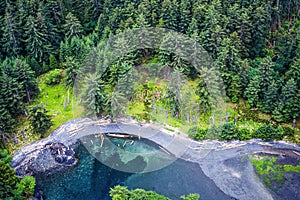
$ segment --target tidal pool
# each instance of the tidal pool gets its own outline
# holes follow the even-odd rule
[[[36,177],[37,181],[37,187],[42,189],[47,200],[63,200],[67,199],[76,200],[104,200],[111,199],[109,196],[109,190],[116,185],[125,185],[130,189],[141,188],[148,190],[153,190],[158,193],[166,196],[172,199],[180,199],[180,195],[186,195],[190,193],[199,193],[202,199],[211,200],[215,199],[220,200],[232,199],[221,191],[202,171],[198,164],[193,163],[178,159],[167,166],[158,170],[146,173],[142,173],[148,162],[144,162],[145,158],[141,159],[136,159],[129,164],[137,167],[140,173],[131,173],[119,171],[104,164],[97,159],[86,149],[86,145],[81,145],[75,150],[80,161],[77,166],[56,173],[51,175],[40,175]],[[142,155],[155,151],[158,147],[152,142],[146,139],[136,140],[128,145],[123,146],[117,144],[124,144],[124,139],[111,138],[111,142],[122,150],[137,153],[141,152]],[[95,149],[99,148],[99,144],[93,143]]]

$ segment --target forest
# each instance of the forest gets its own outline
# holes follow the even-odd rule
[[[72,119],[71,110],[72,93],[75,79],[81,72],[81,66],[88,55],[102,42],[123,31],[149,27],[166,28],[186,35],[196,41],[208,52],[223,80],[226,93],[225,101],[229,104],[225,123],[219,126],[208,124],[212,116],[209,98],[209,92],[199,74],[191,64],[174,54],[156,49],[147,49],[137,50],[119,58],[99,77],[91,77],[91,83],[98,85],[86,94],[84,103],[100,116],[113,114],[111,106],[116,94],[113,90],[119,81],[135,67],[146,63],[150,66],[157,63],[179,71],[186,75],[196,91],[199,114],[204,119],[188,131],[190,136],[199,140],[210,138],[225,140],[260,138],[264,140],[287,140],[300,145],[300,132],[298,123],[300,111],[300,4],[297,0],[148,0],[6,0],[0,2],[0,117],[1,171],[6,170],[0,176],[2,181],[8,173],[11,178],[5,186],[0,186],[0,198],[7,198],[11,195],[27,197],[32,195],[31,180],[16,178],[9,166],[11,159],[8,154],[36,139],[46,136],[65,121]],[[136,93],[149,93],[139,98],[133,96],[132,105],[140,110],[132,110],[133,115],[136,119],[149,121],[149,112],[156,87],[149,83],[132,89]],[[161,85],[165,101],[161,102],[169,108],[170,125],[175,126],[181,118],[186,117],[176,102],[176,96],[165,87]],[[218,136],[210,136],[209,132],[219,132]]]

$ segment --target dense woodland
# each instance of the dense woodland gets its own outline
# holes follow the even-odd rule
[[[194,39],[208,52],[213,59],[216,67],[221,73],[225,87],[227,97],[226,101],[240,106],[241,113],[247,113],[240,116],[240,120],[250,120],[256,121],[257,112],[267,113],[271,118],[266,122],[262,121],[261,126],[250,136],[249,130],[239,128],[233,123],[224,124],[220,139],[248,139],[255,137],[266,139],[283,139],[284,135],[293,135],[295,131],[288,127],[295,126],[295,121],[299,117],[300,109],[300,4],[298,0],[156,0],[15,0],[2,0],[0,4],[0,124],[1,147],[5,146],[11,139],[16,140],[14,133],[19,116],[25,116],[30,120],[33,132],[44,134],[51,125],[51,118],[47,113],[47,106],[30,104],[40,94],[38,80],[40,76],[45,76],[47,85],[62,84],[67,88],[72,88],[76,76],[80,71],[81,64],[93,48],[106,39],[125,30],[146,27],[160,27],[170,29],[185,34]],[[153,60],[183,71],[191,79],[196,80],[200,107],[209,111],[209,104],[205,85],[191,65],[172,54],[153,49],[135,51],[129,56],[120,59],[110,67],[101,79],[90,79],[98,83],[99,88],[85,98],[97,113],[108,114],[112,111],[107,108],[108,102],[113,101],[113,96],[108,93],[121,77],[132,68],[140,64],[146,59]],[[15,176],[10,182],[11,188],[0,191],[0,197],[4,198],[15,193],[18,187]],[[206,134],[204,129],[194,128],[191,134],[197,139],[204,139]],[[9,166],[9,160],[5,163],[1,162],[1,168]],[[179,111],[176,107],[171,112],[175,113]],[[7,167],[8,173],[13,173]],[[62,71],[65,78],[61,78]],[[219,127],[213,127],[214,131]],[[145,104],[149,103],[148,99]]]

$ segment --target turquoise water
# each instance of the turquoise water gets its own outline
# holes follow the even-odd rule
[[[196,164],[179,159],[162,169],[146,173],[129,173],[116,170],[109,167],[103,164],[93,157],[83,144],[75,150],[80,160],[79,164],[76,166],[49,176],[41,175],[37,177],[37,187],[42,189],[45,195],[45,199],[50,200],[63,200],[67,199],[74,200],[100,200],[112,199],[108,196],[110,188],[118,184],[128,186],[129,189],[140,188],[148,190],[153,190],[172,199],[179,199],[181,195],[186,195],[190,193],[199,193],[202,199],[214,199],[218,200],[220,199],[225,200],[230,198],[217,188],[213,181],[204,175],[200,167]],[[148,152],[155,151],[157,147],[147,140],[136,141],[133,144],[124,146],[127,150],[135,153],[139,151]],[[141,172],[146,164],[137,159],[132,164],[138,167]],[[111,139],[113,144],[123,143],[122,139]],[[121,144],[119,149],[122,149]]]

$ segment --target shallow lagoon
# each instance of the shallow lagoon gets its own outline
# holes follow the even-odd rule
[[[65,199],[80,200],[103,200],[110,199],[108,190],[118,184],[128,186],[129,189],[142,188],[148,190],[153,190],[172,199],[180,199],[180,195],[186,195],[190,193],[199,193],[202,199],[212,200],[227,199],[233,199],[226,195],[215,185],[213,181],[204,174],[198,164],[193,163],[178,159],[171,164],[159,170],[145,173],[129,173],[116,170],[105,165],[93,157],[83,144],[76,149],[77,156],[81,159],[78,165],[74,167],[48,176],[42,175],[36,176],[38,188],[42,189],[47,200],[61,200]],[[143,154],[154,151],[157,147],[147,140],[135,140],[134,144],[125,146],[125,150],[136,153],[140,152]],[[122,139],[111,139],[113,144],[122,143]],[[137,166],[142,165],[138,162]]]

